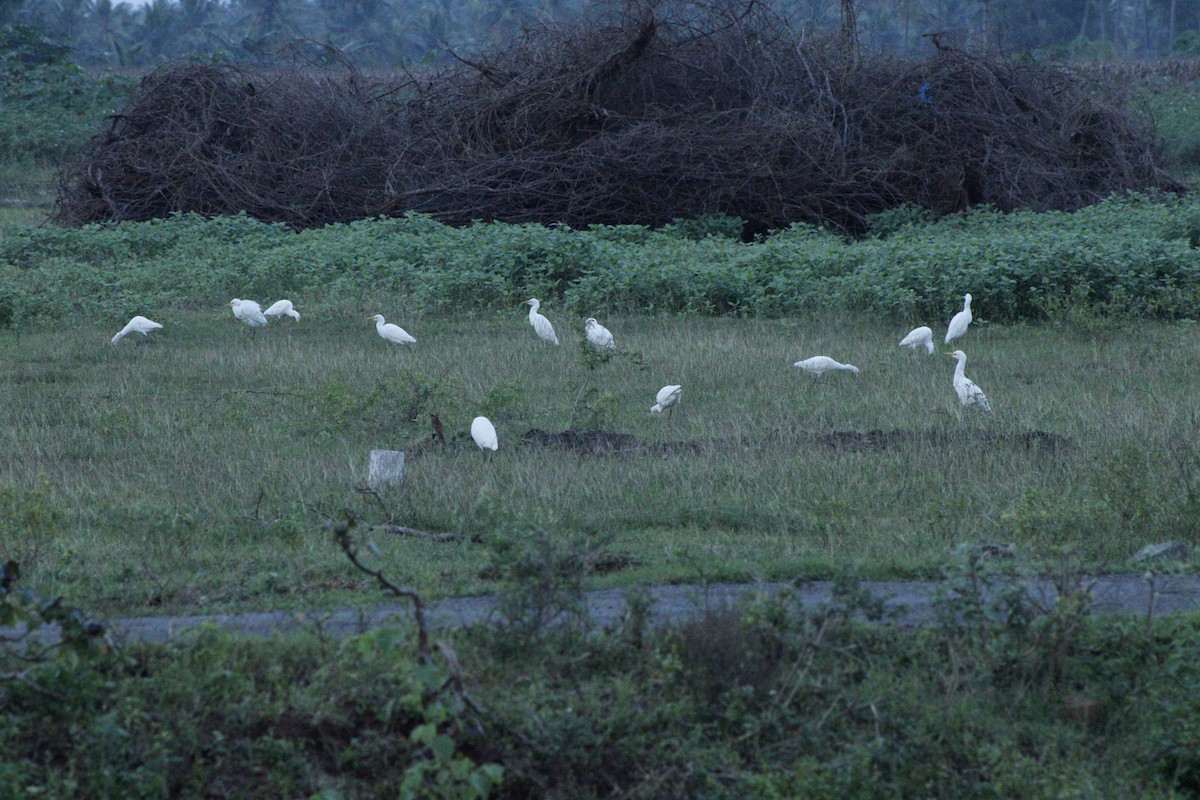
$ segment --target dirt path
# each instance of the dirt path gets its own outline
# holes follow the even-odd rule
[[[338,638],[382,625],[412,622],[411,604],[391,603],[364,609],[318,610],[303,612],[254,612],[214,615],[117,618],[106,621],[116,641],[163,642],[183,638],[207,624],[242,635],[261,636],[307,630]],[[1156,615],[1200,610],[1200,576],[1159,576],[1152,582],[1142,575],[1106,575],[1086,579],[1093,613]],[[769,582],[765,584],[718,584],[706,586],[656,586],[642,590],[651,601],[651,618],[656,625],[679,622],[711,610],[727,609],[756,592],[776,594],[789,585]],[[863,582],[860,587],[882,601],[892,624],[911,626],[934,623],[936,599],[948,590],[941,582]],[[433,628],[470,626],[496,619],[497,599],[493,596],[452,598],[428,605],[427,622]],[[620,620],[625,611],[627,590],[608,589],[585,592],[588,613],[600,627]],[[798,604],[811,611],[831,604],[832,581],[814,581],[791,589]],[[1029,582],[1024,591],[1040,607],[1049,609],[1057,602],[1058,592],[1051,580]],[[989,603],[1018,583],[995,583],[983,593]],[[40,631],[42,640],[54,640],[55,631]]]

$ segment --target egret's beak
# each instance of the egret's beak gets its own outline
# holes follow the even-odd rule
[[[944,352],[944,355],[951,356],[949,357],[954,357],[954,353],[952,352]]]

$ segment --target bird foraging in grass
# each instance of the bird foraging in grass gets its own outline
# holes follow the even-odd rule
[[[612,333],[605,327],[597,322],[596,318],[588,318],[585,323],[585,330],[588,341],[596,348],[601,349],[611,350],[615,348],[615,343]]]
[[[263,312],[266,317],[277,318],[284,316],[292,317],[295,321],[299,321],[300,315],[295,309],[292,302],[286,299],[283,299],[276,302]]]
[[[483,416],[477,416],[473,421],[471,425],[470,431],[472,438],[481,450],[486,450],[497,451],[498,447],[498,441],[496,432],[494,427],[490,420]]]
[[[539,313],[540,301],[535,298],[531,298],[523,303],[531,306],[528,317],[531,325],[540,339],[555,345],[560,345],[552,325],[547,318]]]
[[[161,329],[162,325],[143,316],[137,315],[132,318],[111,340],[111,344],[115,345],[125,336],[132,333],[139,333],[146,337],[151,331]]]
[[[932,329],[926,325],[912,329],[899,343],[899,347],[907,347],[914,351],[923,346],[927,349],[928,354],[933,354],[935,349],[932,339]]]
[[[945,338],[944,343],[949,344],[952,340],[962,337],[967,331],[968,327],[972,321],[973,317],[971,309],[972,295],[968,293],[964,295],[964,305],[962,310],[954,315],[949,324]]]
[[[252,329],[268,325],[268,321],[259,304],[254,301],[235,298],[229,304],[236,318],[242,321]]]
[[[861,371],[854,365],[841,363],[827,356],[814,356],[814,357],[793,363],[795,367],[820,378],[825,372],[843,370],[857,374]]]
[[[416,339],[399,326],[392,323],[386,323],[382,315],[377,314],[367,318],[376,322],[376,329],[379,336],[392,343],[402,345],[410,345],[415,344]]]
[[[967,358],[965,353],[961,349],[953,352],[945,354],[956,359],[956,366],[952,381],[953,386],[961,404],[964,407],[975,405],[979,406],[983,411],[989,414],[994,413],[986,396],[979,386],[965,376],[964,371]]]
[[[653,414],[659,414],[678,405],[681,399],[681,385],[668,385],[663,387],[657,392],[656,399],[656,404],[651,407],[650,412]]]

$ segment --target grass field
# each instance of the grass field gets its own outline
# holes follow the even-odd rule
[[[510,541],[599,542],[612,568],[597,584],[853,575],[873,577],[936,575],[963,542],[1010,542],[1025,559],[1055,558],[1067,551],[1093,569],[1123,568],[1138,546],[1169,537],[1195,541],[1200,464],[1193,377],[1200,372],[1200,333],[1192,323],[1139,323],[1091,318],[1068,325],[974,326],[960,344],[970,357],[966,372],[989,394],[996,417],[960,412],[950,384],[953,360],[896,348],[907,327],[863,318],[780,320],[633,317],[603,320],[618,338],[617,357],[598,365],[581,355],[581,323],[544,306],[564,344],[557,348],[537,342],[519,307],[503,317],[406,318],[394,299],[361,308],[325,307],[296,300],[304,319],[252,333],[225,310],[151,313],[167,326],[148,342],[107,343],[124,321],[74,320],[0,339],[0,525],[16,534],[5,548],[25,566],[29,586],[107,613],[302,606],[374,600],[333,546],[319,514],[351,509],[366,523],[384,521],[377,503],[360,493],[371,448],[410,449],[405,484],[383,494],[396,523],[465,537],[446,544],[376,532],[373,538],[388,571],[431,596],[484,591],[495,546]],[[598,456],[523,444],[525,431],[570,428],[626,432],[647,443],[685,443],[667,451]],[[824,433],[877,430],[921,433],[881,449],[831,446]],[[817,353],[858,364],[863,374],[834,373],[815,380],[790,365]],[[381,340],[364,316],[377,310],[404,326],[419,342],[403,350]],[[499,431],[500,452],[485,458],[465,435],[475,414],[489,415]],[[683,403],[672,418],[647,413],[658,387],[682,383]],[[429,412],[440,415],[452,447],[410,452],[430,431]],[[1035,430],[1067,438],[1072,446],[1027,445],[1022,435]]]

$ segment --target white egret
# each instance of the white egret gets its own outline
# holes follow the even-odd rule
[[[597,322],[596,318],[588,318],[585,323],[585,328],[587,339],[595,348],[611,350],[615,348],[615,344],[612,333],[605,327]]]
[[[390,342],[402,345],[410,345],[415,344],[416,339],[399,326],[392,323],[385,323],[385,318],[381,315],[377,314],[367,318],[376,322],[376,328],[378,335]]]
[[[283,316],[288,316],[297,321],[300,321],[300,315],[295,309],[292,302],[286,299],[283,299],[276,302],[263,312],[266,317],[279,318]]]
[[[559,343],[553,327],[549,320],[538,312],[540,305],[540,300],[533,298],[522,303],[530,306],[529,317],[529,321],[539,338],[545,341],[558,345]]]
[[[964,295],[964,305],[962,310],[953,316],[949,324],[944,343],[948,344],[954,339],[964,336],[973,318],[971,309],[972,295],[968,293]]]
[[[899,347],[907,347],[914,351],[923,346],[926,348],[929,354],[934,354],[935,348],[932,338],[932,331],[930,327],[926,326],[922,326],[914,329],[907,334],[899,343]]]
[[[657,392],[655,405],[651,407],[650,412],[653,414],[659,414],[668,409],[671,409],[681,401],[681,385],[668,385],[663,387]]]
[[[153,321],[143,316],[137,315],[132,318],[111,340],[111,344],[115,345],[125,336],[132,333],[139,333],[146,337],[152,331],[163,328],[162,324]]]
[[[979,386],[965,376],[964,371],[967,358],[965,353],[961,349],[945,354],[956,359],[956,366],[952,382],[953,386],[962,406],[978,405],[985,412],[992,415],[993,411],[986,396]]]
[[[794,366],[816,377],[820,377],[827,372],[841,370],[852,372],[857,374],[861,371],[854,365],[841,363],[827,356],[816,356],[794,363]]]
[[[229,303],[235,317],[251,327],[251,329],[268,325],[268,321],[258,303],[254,301],[235,298]]]
[[[487,450],[496,451],[498,448],[498,442],[496,430],[490,420],[483,416],[478,416],[473,421],[471,425],[470,432],[473,439],[481,450]]]

